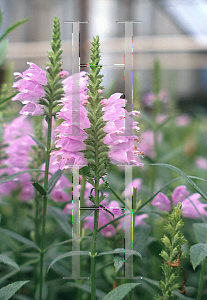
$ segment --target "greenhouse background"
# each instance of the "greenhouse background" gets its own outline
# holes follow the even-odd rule
[[[115,81],[120,82],[117,88],[121,87],[124,74],[124,67],[115,67],[114,64],[124,64],[124,24],[116,23],[116,21],[141,21],[141,23],[133,23],[133,59],[134,71],[139,73],[141,90],[145,92],[150,90],[154,58],[160,58],[163,74],[163,86],[168,89],[173,81],[176,94],[188,96],[192,93],[205,93],[207,84],[206,74],[207,60],[207,31],[207,5],[206,1],[196,1],[136,0],[123,1],[95,0],[73,1],[62,0],[58,1],[52,0],[46,0],[42,1],[36,0],[29,1],[25,0],[2,0],[1,5],[4,12],[4,28],[13,22],[29,16],[31,19],[10,35],[10,42],[7,57],[7,62],[13,62],[15,70],[23,71],[26,66],[25,61],[35,61],[40,67],[44,67],[44,58],[49,44],[53,17],[56,13],[61,21],[61,25],[64,55],[64,66],[71,74],[72,68],[72,24],[62,23],[66,21],[88,21],[89,23],[80,25],[80,43],[81,47],[80,64],[86,64],[89,60],[90,43],[93,36],[99,35],[100,39],[102,55],[102,62],[105,66],[103,70],[105,77],[105,85],[109,86],[110,82]]]

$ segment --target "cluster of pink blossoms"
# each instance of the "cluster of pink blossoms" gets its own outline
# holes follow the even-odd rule
[[[104,113],[103,120],[107,122],[104,128],[104,130],[107,134],[104,139],[104,143],[109,146],[109,151],[108,155],[112,164],[133,164],[139,166],[143,166],[140,160],[138,155],[142,154],[138,147],[139,143],[137,136],[132,133],[132,129],[138,131],[139,127],[137,126],[138,122],[133,121],[132,115],[138,116],[140,112],[136,111],[132,111],[131,114],[125,110],[124,106],[125,107],[127,100],[120,98],[122,94],[120,93],[115,93],[108,98],[101,101],[103,108]],[[128,126],[128,128],[125,127]]]
[[[33,115],[40,115],[44,114],[44,111],[42,107],[39,103],[40,98],[44,98],[45,96],[45,92],[42,86],[47,84],[46,72],[40,68],[35,64],[30,62],[27,63],[31,66],[27,70],[22,73],[16,72],[15,71],[14,75],[17,79],[18,77],[23,78],[13,83],[13,87],[20,92],[12,99],[13,101],[17,100],[21,102],[23,103],[21,104],[26,104],[22,109],[19,114],[35,116]]]
[[[125,213],[126,216],[116,221],[116,223],[110,224],[101,230],[101,234],[108,238],[114,237],[117,231],[122,231],[124,230],[129,231],[131,225],[130,220],[130,210],[125,210],[121,208],[119,202],[114,200],[113,201],[109,201],[105,198],[100,204],[113,213],[115,219],[121,216]],[[99,228],[105,225],[109,222],[113,220],[113,216],[103,208],[99,207],[99,215],[98,228]],[[133,180],[132,184],[129,184],[123,194],[127,197],[131,196],[133,192],[131,189],[131,187],[137,188],[135,189],[140,190],[141,186],[141,181],[140,177]],[[84,196],[86,206],[90,207],[94,204],[89,200],[90,193],[91,194],[95,196],[94,190],[91,192],[93,188],[91,184],[87,182],[86,184]],[[83,228],[85,229],[93,230],[94,223],[94,219],[93,214],[86,217],[84,220]],[[72,208],[74,213],[77,213],[78,207],[73,203],[68,203],[65,207],[64,212],[68,214],[72,214]],[[135,222],[134,226],[143,225],[147,224],[142,220],[149,216],[146,214],[141,214],[136,216],[135,217]],[[80,195],[80,184],[73,189],[73,194],[78,199]],[[102,183],[102,178],[99,182]],[[109,195],[103,194],[107,197]]]
[[[32,160],[30,156],[31,146],[35,144],[35,143],[28,134],[32,134],[33,130],[31,125],[26,116],[21,116],[13,120],[13,122],[5,127],[3,137],[3,144],[8,147],[5,147],[5,153],[7,158],[1,161],[1,165],[5,165],[5,167],[0,169],[2,175],[5,174],[8,176],[23,171],[28,170],[29,164]],[[20,199],[24,201],[30,200],[33,197],[34,193],[33,187],[31,183],[31,177],[29,173],[23,173],[17,178],[1,185],[1,196],[10,195],[11,191],[16,189],[20,186],[21,188]]]
[[[189,193],[186,189],[186,186],[181,185],[175,188],[172,194],[172,201],[175,206],[176,206],[179,201],[182,205],[182,213],[183,217],[190,218],[200,218],[200,215],[207,216],[207,212],[205,209],[206,206],[207,208],[207,204],[205,204],[199,201],[200,196],[201,197],[199,193],[195,193],[189,196],[188,197]],[[171,202],[169,198],[167,196],[162,193],[158,193],[155,197],[152,202],[152,204],[161,210],[166,211],[170,211],[171,209]]]
[[[51,155],[54,156],[53,164],[57,164],[61,170],[70,168],[74,165],[78,165],[82,166],[87,164],[87,160],[84,158],[84,154],[80,151],[87,149],[83,141],[88,137],[84,129],[89,128],[90,124],[89,120],[87,116],[87,111],[84,105],[87,104],[87,87],[86,89],[87,79],[86,72],[82,72],[73,75],[63,80],[63,86],[65,94],[63,98],[60,101],[60,105],[64,105],[63,106],[58,114],[58,118],[64,120],[56,129],[57,133],[56,137],[58,138],[56,142],[56,148],[61,148],[52,152]],[[80,101],[74,102],[73,82],[77,79],[81,79],[79,81],[79,92],[77,96]]]
[[[33,135],[33,130],[32,125],[28,117],[24,116],[20,116],[12,121],[12,123],[4,126],[3,143],[5,151],[6,158],[1,160],[0,175],[4,176],[5,175],[7,176],[15,174],[15,173],[25,171],[29,169],[29,164],[32,163],[32,159],[31,154],[32,146],[37,144],[33,140],[29,135]],[[1,197],[10,195],[10,193],[18,188],[22,189],[21,190],[19,197],[22,201],[27,201],[31,200],[34,196],[34,188],[32,184],[32,179],[30,173],[23,173],[17,177],[12,181],[1,184]],[[71,196],[63,190],[66,188],[71,188],[71,183],[63,174],[52,191],[49,197],[55,202],[66,202],[71,201]],[[57,166],[50,164],[49,172],[53,174],[58,170]],[[40,169],[44,169],[43,165]],[[42,175],[38,178],[41,179]]]

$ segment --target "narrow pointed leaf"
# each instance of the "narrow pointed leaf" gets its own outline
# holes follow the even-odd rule
[[[5,60],[8,46],[8,40],[6,40],[0,43],[0,67],[1,67]]]
[[[0,300],[7,300],[11,298],[20,288],[28,282],[30,281],[18,281],[13,283],[12,283],[8,285],[7,286],[0,289]]]
[[[36,143],[36,144],[46,151],[46,149],[45,145],[41,142],[35,137],[31,135],[29,135]]]
[[[83,255],[91,256],[89,255],[91,254],[87,251],[70,251],[72,252],[68,252],[60,255],[55,258],[51,263],[48,268],[48,272],[49,270],[55,263],[61,259],[66,258],[71,256],[80,255],[78,256]]]
[[[11,231],[8,231],[10,230],[0,228],[0,232],[1,232],[21,242],[35,249],[40,250],[38,246],[33,242],[30,240],[24,237],[23,237],[20,235]]]
[[[127,284],[123,284],[117,287],[108,293],[102,300],[120,300],[124,298],[131,290],[137,286],[142,285],[139,283],[125,283]]]
[[[126,250],[123,248],[119,248],[115,249],[111,251],[101,252],[96,255],[99,256],[105,255],[112,254],[124,253],[130,255],[135,255],[141,258],[142,258],[140,253],[134,250],[127,250],[126,248]]]
[[[0,38],[0,41],[8,35],[9,33],[22,24],[28,21],[30,18],[28,18],[18,21],[12,25],[8,27],[6,31],[4,32]]]
[[[16,92],[14,93],[8,97],[4,99],[3,98],[0,102],[0,105],[8,101],[15,96],[18,92]]]
[[[33,182],[32,184],[37,191],[42,195],[44,196],[48,194],[47,193],[43,187],[38,183],[37,182]]]
[[[62,175],[63,174],[63,170],[59,170],[61,169],[57,170],[54,174],[50,179],[48,185],[48,194],[50,194],[53,189],[58,181]]]
[[[15,173],[15,174],[10,175],[6,177],[1,180],[0,179],[0,184],[8,182],[12,180],[20,175],[25,173],[40,172],[45,172],[44,170],[36,169],[30,169],[32,170],[27,170]]]
[[[71,237],[72,235],[72,229],[68,221],[67,215],[65,214],[64,214],[63,210],[55,207],[50,206],[49,205],[48,210],[60,225],[63,230],[67,235]]]
[[[155,166],[159,166],[167,168],[172,170],[179,174],[185,179],[186,179],[191,186],[195,188],[194,189],[207,201],[207,197],[205,193],[191,180],[189,176],[188,176],[178,168],[168,164],[160,163],[154,163],[156,164],[151,164],[149,165]]]
[[[4,263],[5,264],[9,265],[19,270],[20,270],[19,266],[15,263],[17,262],[15,262],[7,256],[5,255],[1,255],[0,253],[0,262]]]

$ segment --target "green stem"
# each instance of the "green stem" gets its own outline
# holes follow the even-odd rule
[[[40,255],[40,287],[39,300],[42,300],[43,296],[43,289],[44,269],[44,264],[45,244],[45,233],[46,221],[47,207],[48,195],[46,194],[43,198],[43,204],[42,223],[42,228],[41,237],[40,250],[41,248]],[[45,191],[47,191],[48,185],[49,166],[51,147],[51,141],[52,121],[52,102],[50,102],[49,108],[48,125],[47,140],[47,144],[45,168],[44,187]]]
[[[96,247],[97,237],[98,227],[99,209],[95,209],[94,214],[94,224],[92,240],[91,257],[91,300],[95,300],[96,298],[96,293],[95,272],[95,265]],[[98,174],[96,174],[95,185],[95,202],[96,206],[99,206],[99,178]]]
[[[201,300],[202,290],[203,282],[205,273],[206,267],[207,258],[206,258],[202,261],[202,265],[199,281],[198,292],[197,296],[197,300]]]

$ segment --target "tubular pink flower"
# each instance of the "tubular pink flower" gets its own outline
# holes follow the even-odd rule
[[[120,223],[117,227],[117,229],[121,229],[124,230],[129,231],[131,226],[132,226],[130,222],[131,219],[130,214],[128,215],[126,215],[124,219],[123,217],[120,221]],[[135,227],[139,225],[146,225],[146,223],[142,220],[148,217],[148,214],[140,214],[142,215],[135,216],[135,223],[134,225]],[[126,214],[130,213],[129,209],[128,211],[127,209]]]
[[[121,93],[115,93],[108,98],[101,101],[103,108],[104,113],[103,120],[107,122],[104,128],[104,130],[107,134],[104,139],[104,143],[109,146],[109,151],[108,155],[112,164],[134,164],[138,166],[143,166],[138,155],[142,153],[138,147],[139,140],[136,135],[131,132],[134,129],[139,131],[139,127],[137,127],[138,122],[133,121],[132,115],[137,115],[140,113],[134,110],[131,114],[125,110],[124,106],[126,105],[127,100],[120,98]],[[126,128],[126,124],[130,124],[131,128]]]
[[[44,113],[44,111],[42,107],[40,107],[42,106],[33,102],[29,102],[21,109],[20,114],[25,115],[36,116],[45,114]]]
[[[73,165],[77,165],[82,166],[87,164],[87,160],[86,160],[82,151],[86,149],[84,141],[87,137],[86,133],[83,129],[90,127],[90,123],[87,115],[87,111],[81,102],[85,101],[87,90],[86,84],[88,83],[87,80],[86,72],[80,72],[82,73],[75,74],[63,80],[65,95],[60,101],[63,106],[58,114],[58,118],[64,120],[56,129],[57,132],[56,137],[58,138],[56,142],[56,148],[60,149],[52,152],[51,155],[54,156],[53,164],[58,164],[61,170],[66,169],[70,169]],[[73,80],[77,80],[79,79],[79,83],[80,103],[74,103],[73,98]]]
[[[135,179],[131,182],[133,183],[128,185],[123,193],[125,196],[126,197],[132,196],[133,194],[133,188],[136,188],[138,193],[141,188],[142,180],[141,178],[137,178]]]
[[[198,200],[201,196],[199,195],[201,194],[195,193],[193,194],[187,198],[182,202],[182,215],[187,218],[200,218],[200,216],[198,213],[199,212],[201,215],[206,216],[207,216],[207,212],[205,209],[207,206],[207,204],[202,203]]]
[[[163,211],[170,211],[171,207],[171,203],[168,197],[166,196],[162,193],[158,193],[154,198],[152,202],[152,205],[157,207],[158,208]]]
[[[207,211],[204,209],[207,207],[207,203],[205,204],[199,201],[200,196],[201,195],[197,193],[191,194],[193,195],[188,196],[188,191],[186,190],[186,186],[179,186],[174,189],[174,190],[172,194],[172,200],[174,205],[176,206],[178,202],[182,203],[182,213],[183,217],[190,218],[200,218],[200,215],[204,215],[202,216],[207,216]],[[166,211],[170,211],[171,207],[171,203],[168,197],[166,196],[162,193],[158,193],[152,202],[152,204],[161,210]],[[198,212],[199,212],[201,214],[199,215]]]
[[[186,186],[182,185],[183,186],[179,186],[175,188],[172,194],[172,200],[174,205],[177,206],[178,202],[181,202],[179,203],[183,202],[184,198],[185,200],[187,195],[188,197],[189,193],[186,189]]]
[[[17,100],[23,103],[28,105],[20,111],[20,114],[31,115],[42,115],[44,112],[42,108],[38,104],[40,99],[45,97],[45,92],[42,86],[47,84],[46,72],[33,63],[29,62],[27,63],[31,66],[27,70],[22,73],[16,72],[15,71],[14,76],[23,78],[13,83],[13,86],[19,93],[11,99],[14,101]]]
[[[9,145],[5,148],[5,152],[7,157],[3,162],[6,166],[4,170],[7,175],[11,175],[17,172],[25,171],[29,168],[29,164],[31,160],[30,156],[31,146],[35,144],[35,143],[28,134],[32,134],[32,128],[30,123],[25,116],[21,116],[15,119],[14,119],[12,123],[6,126],[4,131],[3,138],[3,143]],[[6,183],[7,187],[4,191],[4,195],[9,195],[13,189],[16,189],[20,184],[21,188],[20,199],[23,201],[27,201],[31,199],[34,193],[34,189],[31,183],[31,177],[29,173],[24,173],[17,178],[15,178],[13,182]]]

